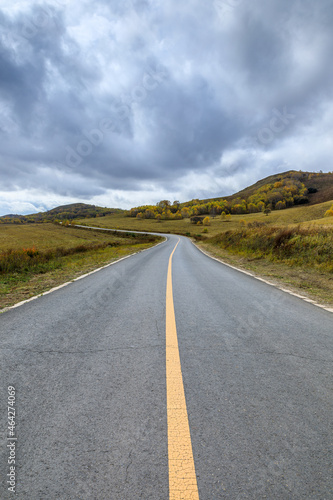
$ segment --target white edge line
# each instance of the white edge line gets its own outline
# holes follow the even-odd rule
[[[333,308],[329,308],[323,305],[318,303],[312,299],[309,298],[296,293],[279,285],[271,282],[256,275],[250,272],[234,266],[226,262],[221,259],[214,257],[210,255],[202,249],[191,240],[192,244],[201,252],[208,257],[222,264],[240,272],[249,276],[253,278],[280,290],[291,295],[301,299],[306,302],[310,303],[315,306],[325,310],[333,314]]]
[[[192,241],[190,240],[193,245],[202,253],[208,257],[224,265],[249,276],[268,285],[278,289],[284,292],[301,299],[306,302],[332,313],[333,313],[333,308],[329,308],[307,297],[298,294],[260,277],[250,272],[232,265],[218,258],[211,256]],[[70,281],[23,301],[0,310],[0,314],[34,300],[40,297],[54,292],[74,282],[84,278],[119,262],[137,254],[156,247],[166,242],[167,240],[167,236],[163,241],[153,246],[135,253],[125,256],[102,267],[80,276]],[[95,228],[87,226],[81,226],[90,229],[101,229],[103,230],[118,231],[113,229],[105,228]],[[157,234],[159,233],[151,233],[147,232],[144,234]],[[117,230],[120,231],[127,232],[127,230]],[[160,233],[161,237],[163,233]]]
[[[15,304],[12,306],[6,307],[0,310],[0,314],[16,308],[21,306],[38,298],[46,295],[65,287],[74,282],[85,278],[99,271],[118,263],[119,262],[135,255],[151,249],[163,244],[168,240],[165,236],[165,240],[151,247],[139,251],[121,258],[106,265],[102,267],[96,269],[78,277],[68,282],[62,284],[58,286],[25,300]]]

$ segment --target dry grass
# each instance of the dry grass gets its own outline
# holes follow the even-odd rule
[[[18,225],[4,224],[0,225],[0,251],[12,249],[30,248],[34,247],[41,251],[61,247],[69,248],[77,246],[81,244],[91,244],[114,240],[109,238],[107,234],[102,234],[99,232],[91,232],[78,228],[64,227],[60,225],[56,225],[51,223],[43,223],[41,224]]]
[[[122,257],[149,247],[157,242],[156,238],[139,235],[114,234],[98,231],[91,231],[59,226],[51,224],[34,224],[25,226],[0,226],[0,282],[0,309],[9,306],[73,279],[78,276],[109,263]]]
[[[289,225],[284,227],[278,226],[269,226],[256,224],[242,228],[225,232],[211,238],[206,241],[209,245],[220,247],[247,258],[266,259],[273,262],[281,262],[293,267],[300,267],[304,269],[312,269],[324,273],[331,273],[333,277],[333,230],[318,226],[309,227]]]
[[[333,274],[321,272],[315,269],[305,269],[301,267],[292,267],[282,262],[273,262],[263,258],[247,258],[243,256],[235,254],[225,249],[211,245],[205,242],[196,242],[197,245],[210,255],[238,268],[251,272],[255,275],[264,278],[280,287],[286,288],[294,292],[307,297],[329,307],[333,307]]]
[[[280,211],[274,211],[268,216],[262,214],[232,215],[231,220],[227,222],[218,217],[211,219],[211,225],[207,228],[208,232],[204,233],[204,227],[191,224],[189,219],[174,221],[139,220],[117,215],[91,220],[81,221],[87,224],[99,225],[103,227],[182,234],[194,237],[204,249],[219,258],[268,278],[325,304],[333,305],[333,275],[331,271],[333,246],[332,239],[333,217],[324,217],[325,212],[331,207],[332,201],[314,205],[303,205]],[[288,260],[278,259],[275,255],[269,256],[270,248],[268,244],[268,250],[266,255],[248,249],[242,253],[230,245],[223,248],[209,239],[224,234],[228,231],[242,232],[250,230],[254,230],[256,226],[262,227],[262,243],[269,244],[268,234],[271,230],[271,237],[276,239],[276,243],[283,240],[283,235],[294,236],[297,243],[294,248],[294,256]],[[294,231],[294,227],[299,227],[298,237]],[[277,244],[276,251],[281,253],[281,249]]]
[[[211,224],[208,228],[208,235],[213,236],[230,229],[236,229],[242,226],[244,221],[246,223],[263,222],[269,225],[301,224],[317,224],[331,226],[333,223],[333,218],[324,217],[325,212],[331,207],[333,202],[329,201],[318,205],[310,206],[303,205],[284,210],[273,211],[269,216],[259,213],[240,215],[232,215],[230,221],[223,220],[218,216],[210,219]],[[204,228],[202,225],[191,224],[190,219],[176,220],[163,220],[159,222],[153,219],[145,219],[141,220],[120,215],[112,215],[93,219],[85,219],[76,223],[100,227],[124,229],[188,235],[193,235],[202,233]]]
[[[181,234],[194,237],[199,241],[202,237],[209,238],[200,244],[208,251],[224,260],[284,284],[325,303],[333,305],[333,276],[329,268],[332,263],[332,241],[333,217],[324,217],[325,212],[331,207],[332,201],[311,206],[305,205],[272,212],[268,217],[263,214],[232,215],[231,220],[227,222],[218,217],[212,218],[210,226],[206,227],[191,224],[189,219],[174,221],[139,220],[118,215],[82,220],[83,224],[108,228]],[[13,269],[0,275],[0,308],[8,306],[42,292],[130,253],[152,246],[154,242],[118,233],[117,235],[45,223],[26,225],[0,225],[0,252],[5,255],[10,250],[25,259],[30,258],[32,263],[36,256],[33,248],[37,251],[42,261],[49,254],[49,262],[40,262],[42,267],[33,269]],[[295,241],[295,256],[287,261],[269,256],[270,246],[260,256],[257,249],[249,248],[254,241],[254,235],[257,230],[257,236],[261,232],[263,245],[270,241],[269,236],[277,243]],[[230,244],[223,248],[217,242],[219,237],[228,231],[245,234],[245,248],[239,254],[239,249]],[[313,260],[307,253],[312,245],[312,251],[323,261]],[[327,248],[327,257],[320,256],[319,248]],[[298,236],[293,228],[296,223],[300,227]],[[325,229],[328,237],[325,244],[323,237]],[[32,257],[27,254],[32,250]],[[214,237],[218,237],[214,243]]]

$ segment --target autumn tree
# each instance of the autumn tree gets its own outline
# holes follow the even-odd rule
[[[248,206],[248,211],[249,213],[253,213],[257,212],[257,208],[255,204],[253,203],[249,203]]]
[[[157,206],[163,209],[163,210],[165,209],[169,209],[170,205],[171,207],[171,202],[168,200],[161,200],[161,201],[157,203]]]
[[[286,207],[286,202],[284,201],[278,201],[275,206],[276,209],[278,210],[285,209]]]
[[[187,207],[183,207],[181,210],[181,214],[183,218],[188,218],[189,216],[189,208]]]
[[[263,212],[265,208],[265,203],[262,201],[260,201],[259,203],[258,201],[257,208],[259,212]]]
[[[172,205],[171,209],[172,213],[175,213],[179,211],[180,206],[180,202],[177,200],[175,200]]]

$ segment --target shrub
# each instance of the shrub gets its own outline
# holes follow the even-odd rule
[[[26,249],[16,250],[11,249],[1,253],[0,256],[0,274],[6,274],[16,272],[23,273],[31,271],[34,272],[46,272],[48,265],[50,268],[51,262],[53,262],[52,266],[57,266],[56,262],[61,257],[72,255],[79,253],[106,248],[108,246],[117,246],[120,244],[116,242],[109,243],[105,242],[96,244],[78,245],[76,247],[68,248],[60,247],[42,252],[35,249],[35,247]]]
[[[333,273],[333,232],[329,229],[318,227],[307,228],[296,226],[278,227],[263,225],[249,227],[236,230],[227,231],[209,239],[210,243],[232,251],[242,255],[261,258],[263,257],[273,261],[283,261],[290,265],[313,267],[321,271]]]
[[[201,224],[203,221],[204,217],[202,216],[192,216],[190,219],[191,223],[196,224]]]
[[[325,212],[325,217],[328,217],[333,216],[333,204],[330,209]]]
[[[281,246],[295,234],[296,230],[293,228],[285,227],[287,228],[284,228],[279,231],[278,232],[274,238],[274,248],[277,248]]]

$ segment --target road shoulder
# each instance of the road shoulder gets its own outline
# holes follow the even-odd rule
[[[285,265],[269,262],[264,259],[257,260],[257,259],[250,260],[230,253],[222,249],[216,249],[209,245],[191,239],[192,243],[202,252],[206,255],[226,265],[266,283],[304,300],[328,311],[333,312],[333,281],[333,277],[329,280],[329,284],[327,289],[327,278],[324,284],[319,273],[296,268],[289,268]]]

